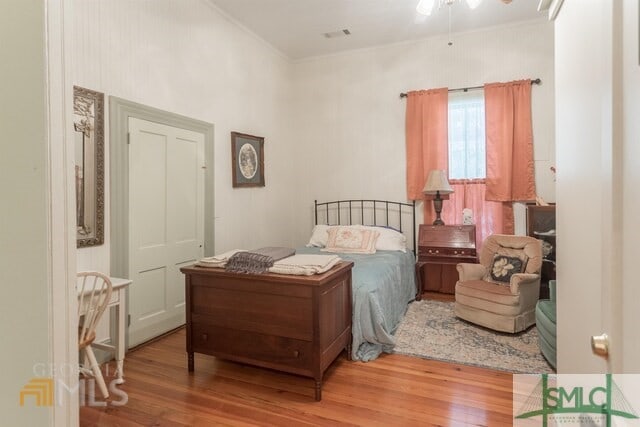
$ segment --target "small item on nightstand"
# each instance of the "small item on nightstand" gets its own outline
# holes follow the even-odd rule
[[[467,208],[466,208],[462,210],[462,219],[463,217],[462,224],[465,225],[473,225],[473,213],[471,209]]]

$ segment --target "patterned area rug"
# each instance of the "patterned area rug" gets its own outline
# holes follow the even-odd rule
[[[424,358],[476,366],[516,373],[550,373],[554,372],[539,351],[537,330],[534,326],[523,332],[516,334],[501,333],[472,324],[455,317],[453,311],[453,302],[444,302],[424,300],[410,304],[405,317],[396,331],[397,344],[393,353],[409,355]]]

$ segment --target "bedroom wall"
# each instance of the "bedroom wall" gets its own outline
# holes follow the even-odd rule
[[[152,2],[134,2],[123,0],[106,1],[78,1],[74,2],[73,84],[105,93],[106,109],[106,202],[105,245],[78,250],[78,270],[93,269],[109,272],[110,256],[108,96],[115,96],[212,123],[215,127],[215,218],[205,219],[215,222],[215,250],[219,252],[237,247],[250,248],[273,244],[292,245],[289,231],[293,213],[289,207],[293,171],[289,163],[290,141],[290,62],[263,41],[232,22],[205,0],[156,0]],[[265,188],[232,189],[230,135],[231,130],[265,137]]]
[[[312,211],[313,199],[366,198],[405,200],[405,100],[398,97],[401,92],[447,86],[451,88],[481,85],[486,82],[507,81],[526,78],[541,78],[543,84],[532,89],[536,181],[538,194],[551,203],[555,200],[554,178],[548,167],[554,165],[554,62],[553,25],[544,19],[511,26],[453,35],[453,46],[448,46],[445,36],[304,60],[294,64],[295,122],[296,139],[300,141],[296,154],[297,174],[305,179],[298,180],[298,194],[302,195],[295,210],[302,213],[297,219],[296,243],[303,243],[308,239],[313,221]],[[524,216],[521,208],[517,213],[519,225],[516,231],[524,232]]]
[[[3,60],[0,66],[0,91],[3,101],[0,106],[0,128],[4,137],[0,149],[0,192],[3,202],[0,211],[0,242],[0,267],[4,301],[2,305],[3,319],[1,331],[3,349],[0,361],[3,368],[1,416],[5,425],[51,425],[54,415],[52,408],[37,408],[29,396],[25,400],[25,407],[19,406],[19,391],[34,377],[34,365],[48,366],[53,361],[50,334],[50,284],[51,270],[48,243],[51,220],[49,207],[48,152],[49,147],[47,109],[46,56],[45,4],[41,1],[5,2],[0,6],[0,38],[4,41],[0,46]],[[16,34],[20,34],[20,41],[16,41]]]

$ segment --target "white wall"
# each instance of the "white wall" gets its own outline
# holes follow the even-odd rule
[[[66,85],[64,39],[67,19],[64,0],[48,6],[44,0],[14,0],[2,2],[0,9],[0,50],[3,60],[0,64],[0,92],[2,96],[0,107],[0,128],[4,137],[0,149],[0,194],[3,200],[0,210],[0,275],[3,294],[1,334],[2,344],[0,363],[5,369],[2,375],[0,411],[3,425],[77,425],[77,395],[56,395],[56,406],[37,406],[35,396],[26,396],[23,407],[19,405],[20,391],[33,377],[47,377],[73,388],[78,380],[71,367],[77,365],[77,325],[70,321],[69,312],[74,312],[73,303],[77,299],[68,271],[75,271],[75,252],[68,246],[72,222],[70,193],[65,185],[73,170],[65,168],[72,152],[66,149],[67,116],[70,110],[70,88]]]
[[[4,41],[0,46],[3,59],[0,69],[0,91],[3,100],[0,104],[0,126],[4,143],[0,144],[0,192],[3,202],[0,211],[0,268],[3,290],[2,348],[1,365],[5,367],[2,380],[3,396],[1,409],[4,423],[15,425],[48,425],[52,418],[52,408],[35,408],[34,402],[28,399],[25,407],[19,407],[19,391],[34,376],[33,367],[38,363],[49,363],[51,344],[48,337],[49,301],[47,286],[48,269],[47,236],[47,178],[46,113],[45,58],[44,3],[32,0],[26,6],[15,1],[2,4],[0,15],[0,38]],[[16,38],[16,34],[20,35],[21,43],[12,43]]]
[[[422,88],[473,86],[487,82],[540,77],[544,83],[533,88],[534,139],[538,193],[547,201],[555,201],[554,181],[548,166],[554,165],[553,118],[553,26],[544,20],[456,35],[451,47],[440,37],[310,59],[292,64],[264,42],[232,23],[204,0],[170,0],[151,2],[106,1],[77,2],[75,10],[74,84],[215,124],[215,238],[217,252],[233,248],[277,244],[298,245],[306,240],[312,221],[312,200],[365,197],[405,200],[404,102],[398,93]],[[229,132],[233,130],[265,136],[266,189],[231,189]],[[78,269],[109,270],[109,201],[107,197],[104,246],[78,250]],[[294,234],[289,233],[291,222],[296,225]],[[106,192],[110,189],[107,175]]]
[[[75,1],[75,17],[73,54],[75,63],[73,77],[74,84],[129,100],[212,123],[215,127],[215,218],[205,219],[215,222],[215,251],[219,252],[238,247],[247,249],[267,245],[291,245],[290,226],[293,213],[289,205],[293,172],[290,161],[292,123],[289,119],[291,86],[289,61],[267,44],[228,20],[205,0],[105,1]],[[233,189],[231,183],[231,163],[230,134],[231,130],[265,137],[265,188]],[[105,245],[78,250],[78,270],[95,269],[109,271],[110,263],[109,190],[109,142],[107,113],[106,122],[106,186]]]
[[[451,88],[482,85],[487,82],[508,81],[526,78],[541,78],[543,83],[532,90],[537,193],[549,202],[555,201],[554,180],[549,168],[554,162],[554,112],[553,25],[544,19],[512,26],[454,35],[453,46],[448,46],[446,37],[440,37],[316,58],[295,63],[294,70],[296,161],[300,199],[295,210],[303,214],[298,217],[296,243],[307,240],[312,222],[312,200],[369,197],[383,199],[406,200],[405,113],[405,100],[398,98],[401,92],[447,86]]]

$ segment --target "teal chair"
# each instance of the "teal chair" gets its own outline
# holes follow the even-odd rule
[[[550,299],[540,300],[537,302],[535,314],[539,345],[541,352],[548,362],[556,369],[557,346],[556,348],[556,280],[549,280],[549,291]]]

